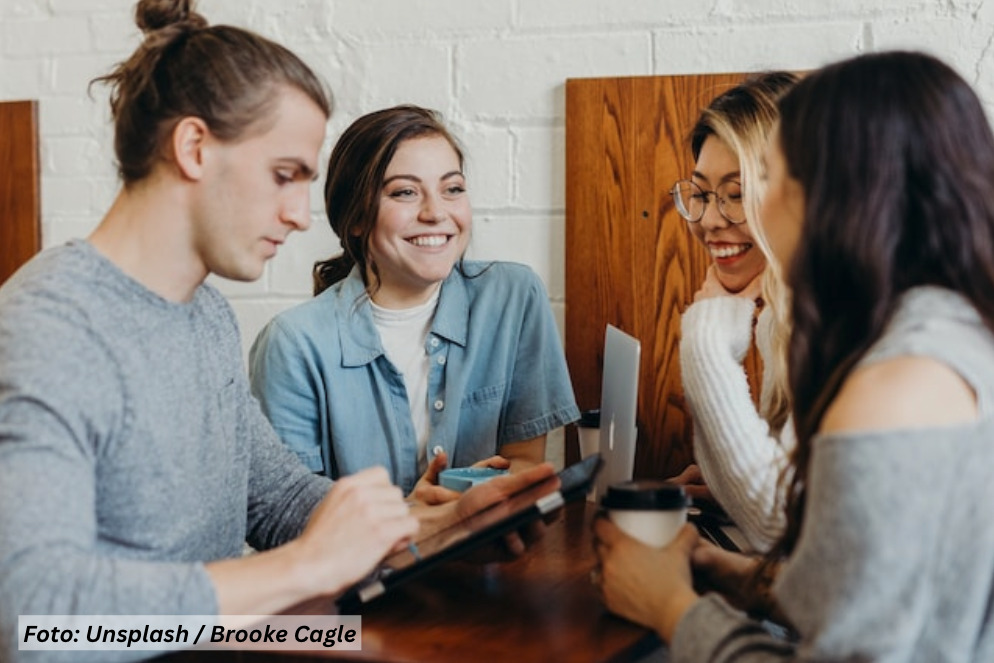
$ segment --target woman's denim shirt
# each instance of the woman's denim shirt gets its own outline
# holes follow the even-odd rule
[[[498,453],[503,444],[534,438],[579,418],[560,340],[544,287],[535,273],[523,264],[466,262],[443,282],[433,323],[425,343],[430,362],[428,393],[431,431],[427,449],[439,446],[447,452],[452,467],[466,466]],[[380,464],[407,494],[418,480],[417,445],[403,375],[386,357],[357,268],[349,276],[314,298],[277,316],[262,331],[252,347],[249,361],[252,389],[282,440],[313,470],[337,478]]]

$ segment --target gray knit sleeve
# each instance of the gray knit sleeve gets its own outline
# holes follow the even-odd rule
[[[96,468],[100,455],[110,452],[92,432],[124,429],[130,425],[115,362],[102,346],[81,334],[58,334],[58,330],[80,322],[57,317],[44,308],[24,308],[0,321],[0,660],[9,661],[108,661],[137,659],[142,652],[39,652],[17,651],[17,621],[20,614],[209,614],[218,612],[214,589],[203,564],[197,561],[150,561],[137,549],[132,556],[107,554],[99,542],[100,527],[95,506],[101,497]],[[82,337],[87,342],[71,343],[68,339]],[[20,342],[31,337],[31,345]]]
[[[302,532],[312,511],[327,493],[333,483],[328,478],[316,475],[301,462],[298,456],[283,444],[275,430],[263,412],[259,401],[252,395],[247,373],[243,364],[237,322],[230,307],[220,295],[212,291],[217,300],[214,309],[226,319],[220,326],[228,338],[219,346],[227,348],[228,375],[232,375],[235,383],[230,391],[239,426],[236,437],[246,442],[250,454],[248,470],[246,539],[250,545],[259,550],[271,549],[294,539]],[[235,491],[240,488],[232,485],[229,490]]]
[[[803,533],[794,552],[784,565],[773,588],[779,604],[802,638],[796,645],[776,637],[714,595],[699,600],[680,621],[671,647],[673,661],[764,663],[772,661],[895,661],[974,660],[977,649],[991,646],[991,636],[986,631],[994,541],[985,506],[994,495],[990,480],[989,441],[994,435],[994,423],[988,420],[978,425],[816,437]],[[962,494],[945,487],[988,497],[980,502],[961,503]]]
[[[795,652],[792,644],[771,634],[761,623],[750,619],[743,613],[733,608],[717,595],[709,594],[697,601],[685,615],[678,625],[670,647],[671,663],[699,663],[704,660],[713,663],[773,663],[791,660]]]
[[[252,441],[252,454],[249,487],[248,522],[247,520],[248,542],[257,549],[269,549],[283,544],[297,537],[303,530],[313,510],[331,488],[332,481],[326,477],[312,473],[290,449],[283,444],[264,415],[254,397],[248,396],[244,408],[246,433]]]

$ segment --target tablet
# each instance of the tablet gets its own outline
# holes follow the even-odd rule
[[[371,601],[443,562],[459,558],[562,507],[565,503],[583,498],[593,485],[594,480],[603,463],[599,454],[594,454],[562,471],[556,476],[540,481],[481,511],[416,541],[416,545],[386,557],[374,573],[347,590],[337,601],[339,608],[345,613]]]

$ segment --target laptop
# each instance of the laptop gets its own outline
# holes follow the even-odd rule
[[[609,324],[606,328],[605,337],[600,418],[600,439],[599,450],[604,466],[588,499],[596,502],[610,484],[632,479],[637,438],[636,423],[641,346],[638,339]],[[707,504],[696,504],[690,508],[689,518],[707,539],[727,550],[738,552],[750,549],[744,536],[721,509]]]
[[[608,485],[632,479],[637,435],[636,421],[641,345],[638,339],[609,324],[605,330],[600,415],[600,439],[599,450],[604,466],[597,479],[592,499],[596,501],[600,496],[605,494]]]

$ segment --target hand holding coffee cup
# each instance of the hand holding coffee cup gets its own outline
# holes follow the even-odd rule
[[[656,480],[636,480],[610,484],[601,502],[602,508],[607,512],[609,519],[627,534],[652,547],[663,547],[669,543],[687,520],[688,499],[683,487],[669,482]]]

